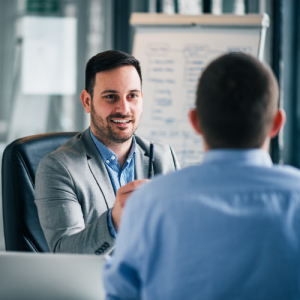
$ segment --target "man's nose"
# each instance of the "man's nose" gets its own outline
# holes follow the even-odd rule
[[[129,104],[125,96],[119,99],[121,100],[118,101],[118,105],[116,109],[117,114],[118,113],[122,113],[120,114],[125,115],[129,113],[130,112],[129,105]]]

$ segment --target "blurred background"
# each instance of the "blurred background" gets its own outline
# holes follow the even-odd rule
[[[85,65],[89,58],[100,52],[111,49],[119,50],[131,53],[134,30],[129,23],[131,12],[145,12],[173,14],[201,14],[205,13],[220,14],[236,14],[267,13],[270,17],[270,26],[267,33],[264,61],[271,66],[279,81],[281,94],[281,105],[287,112],[287,122],[281,135],[273,140],[270,151],[273,161],[300,167],[300,104],[300,78],[299,74],[300,38],[300,1],[295,0],[96,0],[0,0],[0,158],[7,144],[18,138],[46,132],[81,131],[88,127],[89,117],[83,110],[79,96],[84,87],[84,77]],[[2,205],[0,199],[0,250],[4,250],[2,214]]]

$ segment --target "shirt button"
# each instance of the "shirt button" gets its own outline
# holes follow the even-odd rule
[[[115,156],[112,156],[111,159],[114,160],[115,158]]]
[[[111,161],[107,160],[106,159],[106,163],[109,163]]]

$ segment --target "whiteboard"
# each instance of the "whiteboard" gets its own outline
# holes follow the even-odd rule
[[[209,62],[221,54],[229,52],[243,52],[254,56],[258,56],[261,37],[261,26],[219,26],[158,26],[149,25],[136,27],[133,48],[133,55],[140,61],[143,75],[143,86],[144,102],[143,113],[137,134],[149,140],[163,142],[172,146],[182,167],[188,166],[201,162],[204,154],[202,138],[193,131],[188,119],[188,113],[190,109],[195,107],[196,87],[202,71]]]
[[[22,91],[24,95],[73,95],[76,91],[76,52],[77,22],[76,18],[47,17],[25,16],[23,19],[23,34],[24,38],[22,56]]]

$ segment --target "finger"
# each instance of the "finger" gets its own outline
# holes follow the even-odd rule
[[[122,206],[120,207],[124,207],[125,204],[127,199],[133,191],[139,188],[142,184],[151,181],[147,179],[143,179],[141,180],[136,180],[132,182],[131,182],[125,186],[121,187],[117,192],[117,196],[116,201]]]
[[[150,181],[148,180],[150,179],[143,179],[139,180],[136,180],[132,181],[121,187],[120,188],[118,191],[119,193],[124,194],[130,193],[137,188],[142,184]]]

